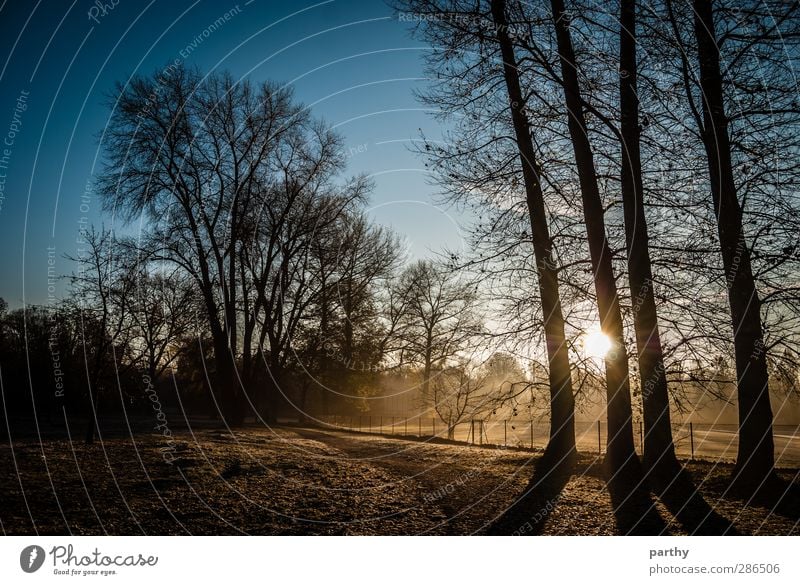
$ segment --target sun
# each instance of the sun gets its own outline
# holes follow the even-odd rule
[[[612,340],[598,328],[586,332],[583,343],[583,350],[586,357],[593,358],[599,360],[604,359],[612,347]]]

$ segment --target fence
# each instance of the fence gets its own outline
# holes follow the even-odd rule
[[[319,421],[332,428],[345,431],[420,438],[450,438],[458,442],[479,445],[497,445],[529,449],[544,448],[548,440],[550,430],[548,421],[492,420],[471,420],[457,424],[453,429],[452,437],[448,437],[448,429],[440,419],[422,416],[330,415],[319,417]],[[738,429],[736,424],[689,423],[671,425],[677,456],[688,459],[696,458],[715,461],[735,461],[738,444]],[[774,425],[774,435],[776,464],[782,467],[800,467],[800,425]],[[602,421],[576,421],[576,439],[578,450],[585,452],[604,453],[607,439],[607,424]],[[634,442],[637,453],[641,454],[644,435],[642,422],[634,422]]]

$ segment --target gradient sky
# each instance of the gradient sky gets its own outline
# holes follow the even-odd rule
[[[407,238],[413,257],[429,255],[431,250],[462,245],[455,214],[435,205],[434,188],[427,184],[422,160],[408,150],[409,140],[419,137],[419,128],[435,139],[441,130],[412,95],[412,89],[424,86],[421,56],[428,48],[409,37],[407,28],[381,0],[347,0],[283,2],[256,0],[235,2],[118,0],[95,3],[88,0],[31,2],[0,0],[0,168],[2,203],[0,210],[0,295],[13,307],[47,302],[48,248],[60,274],[68,274],[74,267],[62,256],[75,253],[80,221],[112,227],[114,219],[100,214],[100,201],[86,191],[103,158],[98,140],[110,112],[104,103],[115,82],[127,80],[131,74],[151,74],[177,59],[206,71],[220,68],[254,80],[269,79],[294,86],[296,97],[343,134],[349,153],[349,172],[371,174],[376,183],[371,202],[373,218]],[[213,22],[231,10],[229,20],[210,33]],[[62,295],[67,283],[61,281],[55,295]]]

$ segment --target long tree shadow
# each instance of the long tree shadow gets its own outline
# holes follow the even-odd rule
[[[797,482],[797,475],[791,480],[781,477],[775,472],[765,481],[755,486],[748,486],[742,487],[733,482],[724,490],[723,497],[729,500],[739,500],[749,507],[756,506],[766,509],[772,514],[777,514],[795,522],[800,522],[800,486]]]
[[[548,518],[556,507],[565,486],[574,472],[576,459],[574,453],[570,456],[555,458],[544,456],[536,463],[533,475],[522,495],[497,519],[489,527],[486,532],[489,535],[517,535],[534,536],[542,533]]]
[[[760,499],[763,505],[768,508],[773,512],[784,516],[796,522],[800,522],[800,485],[794,481],[789,481],[779,477],[775,477],[769,489]]]
[[[731,522],[716,512],[698,490],[689,473],[680,464],[671,469],[654,470],[647,476],[647,480],[654,494],[665,506],[670,513],[690,535],[738,535],[739,533]]]
[[[659,513],[646,483],[643,479],[638,460],[629,462],[618,468],[614,469],[607,463],[605,464],[606,484],[610,495],[618,532],[624,535],[668,535],[669,531],[666,523]]]

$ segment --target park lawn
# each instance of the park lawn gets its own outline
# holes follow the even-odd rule
[[[408,534],[474,534],[482,531],[523,493],[540,452],[489,447],[475,447],[317,429],[244,427],[233,431],[210,429],[176,431],[169,446],[161,434],[106,437],[92,445],[64,440],[18,440],[0,445],[1,491],[0,520],[4,534]],[[544,535],[603,535],[620,533],[597,457],[581,454],[574,476],[569,480],[545,524]],[[722,496],[731,465],[692,461],[687,467],[707,502],[742,534],[799,534],[797,518],[784,512]],[[669,534],[686,534],[685,529],[659,501],[652,501]],[[781,470],[783,479],[796,481],[798,470]]]

